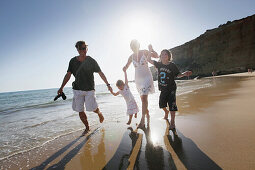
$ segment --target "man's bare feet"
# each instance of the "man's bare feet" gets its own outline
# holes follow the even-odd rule
[[[100,123],[102,123],[104,121],[104,117],[101,112],[99,113],[98,114]]]
[[[82,136],[86,135],[90,130],[89,129],[89,128],[87,128],[83,131]]]
[[[136,112],[134,117],[137,118],[137,114]]]

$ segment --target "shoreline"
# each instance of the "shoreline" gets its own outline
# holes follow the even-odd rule
[[[251,120],[253,120],[255,116],[251,114],[252,104],[255,100],[251,97],[255,95],[255,75],[248,73],[240,73],[240,74],[206,77],[216,82],[213,87],[198,89],[191,93],[177,96],[179,111],[176,117],[177,131],[178,136],[183,140],[182,149],[189,149],[189,147],[196,149],[194,155],[199,155],[214,167],[237,169],[243,168],[248,169],[255,166],[251,159],[255,156],[255,153],[249,151],[249,149],[254,148],[250,141],[255,141],[255,132],[252,128]],[[86,137],[80,137],[81,130],[57,138],[40,147],[12,156],[0,161],[1,169],[15,169],[20,168],[29,169],[37,167],[40,165],[45,168],[57,165],[64,160],[69,160],[64,167],[68,169],[84,169],[84,161],[90,168],[97,169],[102,169],[112,158],[117,152],[117,148],[120,147],[123,134],[128,135],[130,132],[124,124],[120,121],[114,121],[103,124],[98,127],[94,127],[90,132],[94,134],[87,139]],[[149,158],[145,151],[154,151],[150,156],[158,153],[157,147],[161,148],[162,152],[159,157],[163,154],[164,160],[171,157],[173,164],[168,164],[166,160],[161,167],[170,167],[173,165],[178,169],[184,169],[193,166],[189,161],[181,159],[179,151],[175,147],[171,145],[171,142],[176,137],[171,131],[168,136],[169,144],[166,144],[167,123],[162,119],[163,115],[163,111],[157,108],[156,103],[151,111],[150,133],[149,138],[145,131],[139,129],[137,133],[143,134],[143,137],[140,152],[136,152],[138,161],[133,162],[133,166],[146,167],[154,165],[147,162]],[[133,120],[131,127],[135,128],[135,124],[139,122],[139,118]],[[238,102],[247,107],[238,110]],[[245,140],[236,140],[241,137],[248,136],[249,138]],[[98,160],[99,163],[93,161],[89,165],[89,160]],[[199,164],[199,160],[192,160],[198,165],[203,166]],[[74,152],[75,148],[79,148],[78,152]],[[224,141],[219,140],[227,136]],[[240,111],[243,117],[238,116]],[[244,162],[238,162],[241,158]],[[215,113],[215,108],[219,109]],[[232,141],[239,142],[233,144]],[[225,158],[230,156],[230,160]],[[148,101],[153,104],[154,101]],[[237,119],[241,120],[240,124]],[[235,107],[234,111],[231,107]],[[96,130],[95,134],[92,130]],[[169,139],[171,135],[173,139]],[[240,152],[240,156],[236,155]],[[236,105],[232,106],[233,102]],[[164,156],[170,154],[170,156]]]
[[[206,89],[200,89],[198,93],[189,94],[183,98],[184,102],[189,102],[187,108],[180,108],[180,110],[185,115],[178,120],[178,128],[191,139],[209,156],[219,165],[224,169],[254,169],[255,163],[252,158],[255,156],[255,147],[253,144],[255,140],[255,130],[254,125],[255,117],[253,114],[253,106],[255,102],[254,95],[255,97],[255,74],[245,73],[237,74],[219,76],[215,77],[216,86]],[[230,78],[229,83],[225,84],[220,83],[221,79],[225,80]],[[231,82],[231,77],[238,81]],[[194,129],[189,127],[195,127],[196,133],[193,133]],[[184,118],[189,114],[189,119]]]

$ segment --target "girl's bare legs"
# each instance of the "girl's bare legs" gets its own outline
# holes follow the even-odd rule
[[[147,113],[147,120],[149,118],[148,103],[148,95],[143,95],[141,96],[142,106],[142,116],[139,126],[142,127],[144,126],[145,122],[145,116]]]
[[[170,127],[171,129],[175,128],[175,111],[170,111],[171,117],[171,122]]]
[[[165,107],[166,108],[161,108],[164,110],[165,114],[164,119],[168,119],[169,110]]]
[[[132,120],[133,115],[129,115],[129,122],[128,120],[127,125],[130,125]]]

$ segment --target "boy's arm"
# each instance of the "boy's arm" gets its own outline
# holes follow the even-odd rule
[[[151,60],[151,57],[155,58],[159,58],[158,54],[156,54],[158,53],[154,51],[152,46],[151,43],[148,47],[149,51],[148,52],[148,62],[152,64],[153,66],[154,64],[154,60]]]
[[[151,59],[152,55],[151,57],[150,51],[148,55],[147,61],[153,65],[154,65],[154,60]]]
[[[193,74],[192,73],[191,71],[185,71],[185,72],[178,74],[177,77],[180,78],[185,76],[189,76]]]

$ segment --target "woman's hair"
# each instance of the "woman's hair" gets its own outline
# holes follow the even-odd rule
[[[83,44],[84,44],[86,45],[85,41],[78,41],[78,43],[77,41],[75,45],[76,49],[80,49]]]
[[[137,49],[135,48],[139,49],[140,47],[140,43],[135,39],[133,39],[130,44],[131,49]]]
[[[160,52],[163,53],[161,52],[166,52],[168,56],[168,60],[171,61],[172,61],[172,54],[170,50],[164,49]],[[161,59],[161,55],[160,53],[160,57]]]
[[[116,83],[116,86],[119,87],[120,87],[120,86],[125,84],[122,80],[118,80]]]

